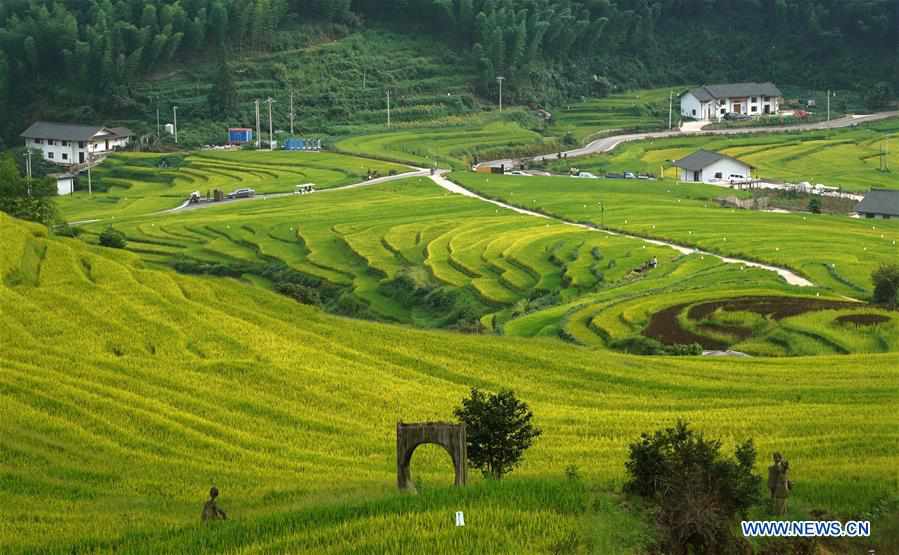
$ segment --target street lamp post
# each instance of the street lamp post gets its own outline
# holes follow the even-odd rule
[[[497,76],[496,79],[499,85],[499,111],[502,112],[503,106],[502,99],[502,88],[503,82],[505,78],[502,76]]]

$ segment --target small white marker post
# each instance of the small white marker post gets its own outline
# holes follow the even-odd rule
[[[465,526],[464,517],[464,513],[461,511],[457,511],[455,514],[455,523],[456,527],[463,527]]]

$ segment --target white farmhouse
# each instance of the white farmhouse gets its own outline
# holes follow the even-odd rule
[[[67,166],[79,165],[106,155],[108,153],[127,146],[133,133],[129,129],[121,127],[114,128],[45,122],[36,122],[21,134],[27,148],[41,151],[44,159],[50,162]]]
[[[684,117],[702,121],[720,121],[726,114],[731,113],[753,116],[778,114],[783,100],[783,94],[772,82],[764,83],[745,83],[701,86],[686,93],[681,97],[681,112]]]
[[[714,184],[745,181],[751,179],[751,166],[737,159],[717,153],[704,150],[700,150],[684,158],[676,161],[673,164],[680,169],[679,178],[681,182],[698,182]]]

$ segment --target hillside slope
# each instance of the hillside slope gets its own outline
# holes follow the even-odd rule
[[[604,488],[621,482],[626,445],[642,432],[684,417],[727,444],[752,435],[764,457],[774,449],[788,453],[801,486],[790,504],[798,516],[818,507],[843,515],[860,514],[885,495],[895,495],[897,356],[855,356],[784,361],[637,358],[569,346],[550,340],[523,340],[419,331],[328,316],[240,280],[191,278],[144,268],[135,256],[47,236],[45,228],[0,217],[0,444],[0,550],[7,552],[255,552],[340,552],[363,545],[371,552],[483,552],[488,546],[498,552],[549,551],[586,525],[583,494],[557,479],[568,465],[577,465],[587,480]],[[445,454],[423,450],[416,459],[413,475],[436,490],[411,499],[394,496],[394,429],[396,421],[448,419],[453,407],[472,385],[492,390],[510,386],[532,406],[544,434],[509,482],[496,488],[481,484],[453,494],[440,487],[452,480]],[[234,521],[216,529],[198,527],[200,508],[211,482],[223,490],[222,502]],[[451,535],[451,513],[464,506],[471,520],[463,535]]]

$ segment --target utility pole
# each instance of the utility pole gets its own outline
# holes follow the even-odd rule
[[[156,99],[157,100],[156,107],[156,118],[157,136],[157,140],[159,140],[161,135],[160,116],[159,96],[157,96]]]
[[[26,161],[27,191],[29,198],[31,195],[32,168],[32,153],[30,147],[26,146]]]
[[[503,108],[502,97],[502,85],[505,78],[502,76],[497,76],[496,79],[499,85],[499,110],[501,113]]]
[[[294,133],[294,94],[291,88],[290,95],[290,111],[289,115],[290,117],[290,133],[292,137]]]
[[[255,141],[257,149],[261,147],[261,140],[260,117],[260,102],[258,98],[255,101],[256,125],[256,141]]]
[[[673,119],[673,91],[669,91],[669,110],[668,127],[670,131],[672,129]]]
[[[269,149],[270,151],[274,150],[273,141],[273,133],[272,110],[272,105],[274,101],[270,96],[267,101],[269,108]]]
[[[831,92],[828,88],[827,93],[827,121],[830,122],[831,118]]]
[[[178,132],[177,115],[177,111],[178,107],[177,106],[173,106],[174,132],[174,139],[176,144],[178,144]]]
[[[90,142],[88,142],[88,156],[87,160],[88,166],[88,182],[89,196],[92,196],[92,176],[91,172],[92,160],[92,154],[90,151]]]
[[[390,128],[391,124],[390,105],[390,91],[391,90],[387,89],[387,128]]]

